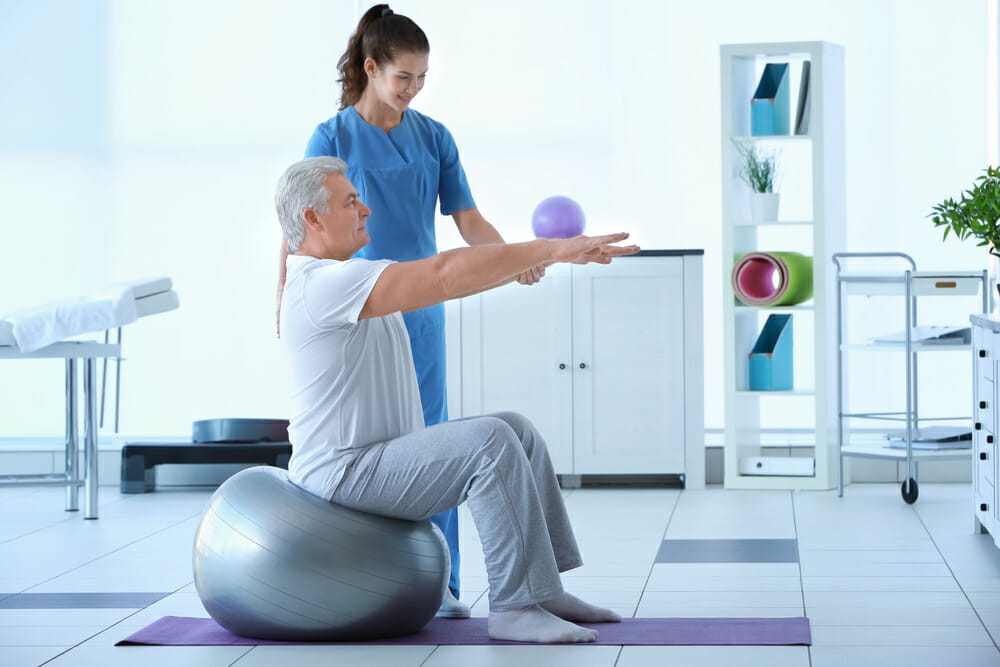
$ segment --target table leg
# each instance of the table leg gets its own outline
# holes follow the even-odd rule
[[[66,487],[66,511],[77,511],[79,507],[79,486],[75,483],[80,479],[79,470],[77,400],[77,370],[76,359],[68,357],[65,361],[66,366],[65,391],[66,408],[65,423],[66,430],[65,451],[65,472],[68,483]]]
[[[96,362],[94,358],[85,358],[84,365],[85,418],[84,479],[85,496],[84,501],[85,519],[98,519],[98,426],[97,403]]]

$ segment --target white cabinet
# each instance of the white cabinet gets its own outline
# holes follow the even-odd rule
[[[616,259],[611,265],[554,265],[540,283],[528,287],[512,284],[462,300],[449,313],[450,417],[454,418],[505,410],[518,411],[532,420],[545,438],[558,474],[565,476],[602,475],[680,475],[689,489],[704,485],[704,449],[701,251],[644,251],[640,255]]]
[[[730,488],[827,489],[835,487],[837,466],[836,423],[835,284],[831,254],[844,249],[845,228],[844,99],[843,48],[826,42],[722,45],[721,50],[721,160],[724,394],[725,410],[725,485]],[[748,306],[737,300],[730,278],[736,260],[752,252],[793,251],[812,257],[812,299],[801,304],[781,307]],[[808,61],[808,128],[803,135],[751,136],[751,99],[766,64],[787,62],[791,87],[789,116],[795,129],[801,73]],[[748,357],[769,314],[792,315],[794,384],[790,390],[750,390]],[[751,217],[749,188],[739,178],[739,143],[748,143],[777,154],[778,185],[781,201],[777,219],[758,221]]]
[[[991,534],[995,543],[1000,547],[1000,513],[997,483],[998,471],[998,447],[997,436],[1000,426],[996,401],[1000,398],[998,390],[998,377],[1000,353],[1000,321],[995,317],[974,315],[970,318],[972,323],[973,377],[973,475],[973,512],[977,530]]]

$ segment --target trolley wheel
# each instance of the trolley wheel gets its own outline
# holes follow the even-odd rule
[[[918,494],[918,484],[914,479],[910,478],[902,483],[901,488],[902,499],[908,504],[912,504],[917,500]]]

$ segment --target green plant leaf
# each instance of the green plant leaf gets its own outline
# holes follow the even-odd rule
[[[752,141],[738,141],[734,140],[740,159],[739,175],[742,180],[747,183],[754,192],[773,192],[776,173],[776,153],[764,150]]]
[[[975,178],[973,187],[961,192],[957,202],[952,198],[947,198],[932,206],[931,211],[928,215],[934,225],[943,228],[943,239],[948,239],[949,232],[962,241],[973,236],[977,241],[977,246],[990,246],[990,253],[1000,256],[997,252],[997,248],[1000,244],[1000,167],[988,166],[983,173]]]

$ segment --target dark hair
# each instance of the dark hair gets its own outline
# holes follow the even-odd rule
[[[364,68],[364,61],[370,57],[380,66],[390,62],[400,53],[429,53],[429,43],[423,30],[408,17],[394,13],[387,4],[377,4],[370,8],[361,18],[355,32],[350,37],[346,50],[337,63],[340,76],[338,81],[342,86],[340,105],[341,110],[353,105],[359,100],[367,84],[367,78]]]

